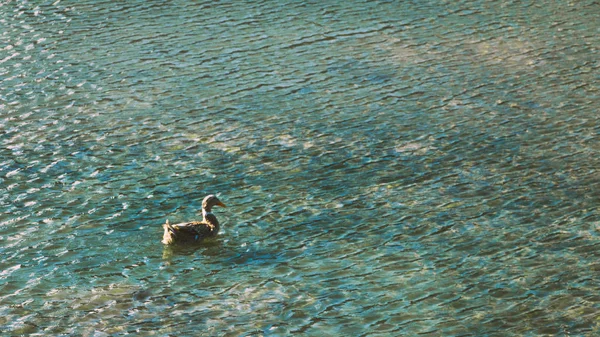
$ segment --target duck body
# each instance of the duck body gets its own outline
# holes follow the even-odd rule
[[[206,238],[216,236],[218,233],[220,228],[219,223],[216,217],[211,211],[213,206],[227,207],[214,195],[208,195],[203,201],[202,207],[203,221],[194,221],[175,224],[170,224],[167,219],[163,227],[164,230],[162,243],[166,245],[181,243],[193,243],[201,241]]]

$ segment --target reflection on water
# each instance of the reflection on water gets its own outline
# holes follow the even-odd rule
[[[0,37],[0,158],[1,206],[0,331],[10,334],[103,336],[124,334],[223,335],[576,335],[597,333],[598,207],[597,141],[598,5],[593,2],[536,5],[517,3],[415,3],[403,2],[277,3],[92,2],[11,2],[0,5],[0,21],[5,31]],[[175,222],[198,218],[203,196],[217,192],[229,207],[217,215],[224,228],[218,238],[193,247],[163,247],[160,242],[165,217]]]

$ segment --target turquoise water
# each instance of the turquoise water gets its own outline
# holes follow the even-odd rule
[[[600,233],[598,143],[600,8],[597,2],[380,1],[282,2],[93,1],[2,2],[0,6],[0,255],[0,331],[5,335],[121,336],[126,335],[290,336],[487,336],[596,335],[600,329],[599,263]],[[215,192],[228,207],[214,210],[224,227],[218,238],[195,247],[166,248],[160,243],[163,223],[198,219],[203,196]]]

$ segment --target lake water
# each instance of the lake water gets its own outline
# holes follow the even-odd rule
[[[3,1],[0,6],[0,332],[4,335],[118,336],[123,335],[290,336],[488,336],[595,335],[600,333],[600,254],[599,87],[600,5],[594,1],[310,1],[229,1],[192,4],[187,1]],[[164,248],[161,223],[199,219],[202,197],[215,192],[228,207],[213,210],[223,225],[219,237],[195,247]]]

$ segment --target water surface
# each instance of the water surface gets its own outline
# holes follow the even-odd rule
[[[598,333],[599,248],[598,95],[600,8],[596,2],[428,2],[424,1],[256,2],[67,1],[40,2],[17,1],[0,3],[0,210],[0,331],[7,335],[107,335],[345,336],[487,336],[592,335]],[[229,208],[214,210],[224,226],[220,237],[197,247],[165,248],[160,244],[162,223],[197,219],[204,195],[217,192]]]

